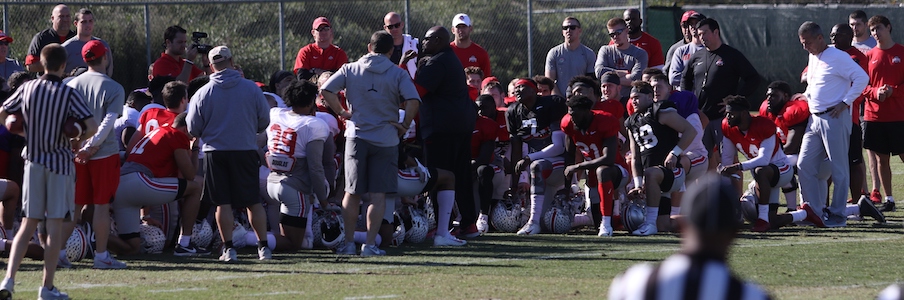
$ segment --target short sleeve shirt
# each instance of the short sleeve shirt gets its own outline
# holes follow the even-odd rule
[[[188,136],[182,132],[172,127],[167,126],[157,128],[146,135],[131,149],[126,161],[141,164],[150,170],[155,178],[177,177],[178,172],[178,168],[175,160],[174,151],[180,149],[190,150],[190,140]]]
[[[181,74],[184,64],[186,63],[184,59],[178,57],[174,57],[165,53],[161,53],[161,56],[154,62],[152,76],[165,76],[176,77]],[[202,75],[203,71],[196,66],[192,65],[191,68],[191,72],[188,80],[190,81],[197,77]]]

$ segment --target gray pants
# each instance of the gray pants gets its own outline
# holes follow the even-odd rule
[[[832,118],[829,113],[817,116],[813,114],[809,119],[803,139],[798,162],[800,187],[802,202],[808,202],[816,213],[821,214],[824,208],[828,190],[828,177],[821,178],[817,175],[820,166],[828,157],[828,162],[831,166],[831,176],[834,186],[829,212],[833,216],[845,216],[844,212],[850,184],[849,165],[848,155],[852,122],[850,109],[846,109],[838,118]]]

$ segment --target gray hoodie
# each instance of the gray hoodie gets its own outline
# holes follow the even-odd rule
[[[260,88],[250,80],[244,79],[236,70],[228,69],[210,75],[210,82],[198,90],[191,98],[187,116],[188,130],[195,137],[201,138],[204,142],[203,151],[230,151],[257,150],[256,134],[265,130],[269,123],[269,106]]]
[[[411,98],[420,101],[418,93],[408,73],[391,62],[385,55],[371,53],[364,56],[356,62],[343,65],[324,85],[322,89],[334,93],[345,89],[353,124],[348,124],[345,137],[361,139],[379,147],[389,147],[398,145],[399,141],[396,128],[390,122],[398,122],[400,103]]]

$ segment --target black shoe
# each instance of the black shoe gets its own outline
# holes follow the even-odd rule
[[[895,202],[890,201],[886,201],[881,210],[883,212],[894,212],[895,210]]]
[[[872,218],[881,223],[886,223],[886,218],[880,211],[872,202],[869,198],[864,196],[859,199],[858,204],[861,217],[868,216]]]

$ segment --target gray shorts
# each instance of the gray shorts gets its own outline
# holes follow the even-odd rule
[[[74,210],[75,205],[74,201],[75,193],[75,175],[63,175],[55,173],[51,171],[41,164],[26,161],[23,182],[23,210],[26,218],[39,219],[46,219],[44,218],[71,220]]]
[[[152,207],[158,207],[176,201],[186,188],[187,182],[183,179],[171,177],[163,178],[154,178],[139,172],[133,172],[120,176],[120,182],[112,206],[117,227],[117,233],[126,234],[139,232],[140,218],[140,209],[145,206]],[[166,226],[170,223],[167,216],[151,216]]]
[[[380,193],[393,193],[397,191],[398,154],[398,147],[394,146],[388,147],[378,147],[373,145],[366,141],[356,138],[348,138],[346,141],[344,162],[345,166],[346,192],[358,195],[371,192]]]

